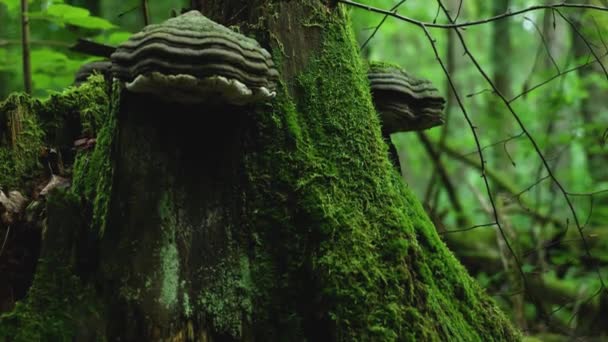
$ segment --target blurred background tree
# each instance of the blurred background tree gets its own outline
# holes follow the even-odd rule
[[[608,114],[606,61],[608,12],[588,9],[541,9],[462,29],[468,49],[511,105],[538,146],[555,177],[567,192],[566,197],[553,179],[533,146],[501,99],[496,95],[467,55],[454,29],[428,28],[439,49],[437,56],[421,28],[396,18],[352,7],[353,25],[365,58],[398,64],[417,76],[431,80],[448,99],[444,125],[419,134],[407,133],[394,134],[391,139],[398,151],[403,178],[419,196],[449,247],[476,278],[511,316],[516,324],[528,334],[570,340],[574,335],[598,339],[608,337],[608,327],[601,319],[608,316],[608,298],[603,283],[608,273]],[[29,1],[30,42],[33,94],[41,98],[71,85],[76,71],[83,63],[98,59],[70,50],[78,38],[115,46],[145,25],[141,1],[97,0]],[[0,98],[5,98],[10,92],[23,90],[20,0],[0,0]],[[458,23],[477,20],[538,5],[551,4],[550,0],[442,0]],[[434,1],[360,0],[364,4],[387,10],[425,22],[448,23],[447,19]],[[441,58],[474,125],[486,161],[484,173],[489,182],[489,193],[484,183],[475,139],[437,58]],[[149,21],[156,24],[187,5],[187,0],[173,0],[149,3]],[[604,0],[579,0],[581,4],[608,6]],[[579,222],[578,227],[567,199],[571,202]]]

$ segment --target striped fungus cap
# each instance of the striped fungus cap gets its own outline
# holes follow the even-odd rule
[[[104,75],[109,74],[111,67],[111,62],[108,60],[104,60],[102,61],[95,61],[83,64],[75,74],[74,85],[78,85],[86,81],[87,81],[88,77],[96,73]]]
[[[381,117],[383,128],[383,132],[385,136],[398,132],[423,130],[443,124],[444,120],[442,114],[445,104],[445,100],[430,81],[416,78],[399,67],[378,63],[371,63],[368,72],[368,76],[374,104]]]
[[[119,46],[112,56],[112,70],[116,77],[125,81],[127,89],[134,92],[155,94],[169,101],[188,103],[198,103],[208,101],[216,101],[238,105],[243,105],[266,100],[275,96],[275,85],[278,78],[278,72],[275,68],[270,53],[263,48],[254,40],[210,20],[197,11],[191,11],[168,20],[161,24],[149,25]]]

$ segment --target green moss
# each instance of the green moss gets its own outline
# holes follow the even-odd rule
[[[13,94],[0,104],[0,186],[8,188],[25,188],[29,187],[28,181],[35,178],[47,167],[40,164],[39,157],[44,147],[71,147],[75,136],[85,135],[90,136],[95,136],[106,119],[108,107],[108,97],[103,77],[92,77],[89,82],[78,88],[70,88],[61,93],[53,95],[48,99],[44,101],[35,100],[24,94]]]
[[[20,188],[24,187],[23,181],[33,178],[43,169],[38,160],[43,144],[44,132],[36,115],[37,110],[41,105],[39,101],[35,100],[24,94],[13,94],[0,104],[0,186],[6,190],[12,188]]]
[[[161,266],[162,280],[160,297],[159,298],[160,302],[168,309],[173,307],[177,302],[177,298],[179,287],[179,266],[178,251],[175,243],[169,243],[160,249]]]
[[[326,322],[335,327],[338,340],[421,340],[430,341],[517,340],[519,336],[505,317],[469,276],[440,240],[422,207],[402,182],[387,158],[387,147],[381,135],[379,119],[372,105],[366,73],[344,13],[337,15],[317,11],[307,23],[323,28],[323,45],[320,52],[297,79],[295,84],[296,102],[282,89],[274,103],[274,111],[259,115],[260,140],[267,145],[263,154],[249,160],[250,180],[258,202],[251,213],[260,243],[256,249],[257,262],[252,265],[254,282],[261,294],[258,298],[262,312],[277,303],[284,303],[294,296],[301,296],[295,307],[274,307],[274,317],[292,333],[299,331],[305,335],[303,325]],[[301,284],[312,284],[319,288],[303,288]],[[271,279],[281,279],[281,283],[273,284]]]
[[[172,309],[177,304],[180,287],[180,267],[179,252],[176,245],[175,238],[176,230],[178,226],[176,216],[176,209],[172,198],[169,193],[165,193],[161,198],[158,209],[162,233],[162,239],[158,251],[158,256],[160,259],[160,266],[158,278],[160,282],[159,302],[168,310]]]
[[[95,136],[104,124],[108,115],[108,109],[110,101],[108,85],[101,74],[89,77],[88,81],[77,87],[71,87],[60,93],[53,94],[44,102],[44,106],[39,113],[44,130],[50,135],[48,140],[57,144],[68,143],[71,145],[72,141],[64,141],[62,134],[67,128],[65,127],[66,123],[77,122],[81,132],[70,132],[82,136],[96,137]]]
[[[161,222],[161,228],[165,238],[159,250],[160,266],[160,288],[159,301],[165,308],[170,309],[176,305],[178,300],[179,282],[179,253],[175,241],[174,235],[177,224],[175,217],[175,208],[172,207],[172,202],[169,195],[163,196],[159,205],[159,211]]]
[[[192,305],[190,301],[190,298],[187,292],[185,292],[184,291],[182,300],[183,312],[184,317],[188,318],[192,317],[193,311]]]
[[[38,262],[36,274],[32,285],[25,299],[17,304],[13,311],[0,315],[0,340],[21,341],[72,341],[74,336],[85,331],[88,337],[95,336],[102,329],[99,325],[100,317],[100,307],[93,289],[84,285],[75,274],[71,261],[70,238],[75,230],[80,227],[80,209],[77,197],[69,193],[55,192],[49,197],[47,206],[48,216],[47,241],[43,256]]]
[[[199,295],[197,304],[199,309],[204,312],[210,319],[216,331],[229,334],[235,338],[239,338],[242,336],[243,322],[250,322],[253,309],[253,305],[251,300],[253,288],[249,265],[249,259],[243,255],[238,262],[223,262],[213,269],[207,269],[209,279],[213,279],[211,284]]]
[[[82,286],[80,279],[73,274],[69,267],[57,266],[57,261],[40,260],[33,287],[29,291],[28,296],[24,301],[18,302],[13,311],[0,316],[0,340],[21,341],[71,341],[80,323],[78,321],[83,317],[99,316],[96,306],[94,290]]]
[[[116,110],[118,106],[120,88],[117,83],[114,87],[111,101],[106,95],[102,100],[106,102],[88,102],[81,103],[83,112],[94,112],[92,123],[88,124],[91,128],[93,124],[100,126],[96,141],[94,151],[82,151],[77,154],[73,169],[72,192],[81,195],[91,204],[93,209],[92,228],[102,236],[105,231],[113,180],[113,165],[111,157],[113,142],[117,127]]]

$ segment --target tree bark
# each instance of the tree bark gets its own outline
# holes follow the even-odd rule
[[[70,313],[79,313],[62,320],[71,336],[94,336],[115,340],[273,341],[278,340],[348,341],[353,340],[517,340],[519,335],[441,242],[420,204],[402,183],[388,159],[377,116],[372,106],[366,77],[344,8],[314,0],[282,2],[235,1],[205,1],[198,5],[207,16],[225,25],[238,25],[241,32],[257,38],[273,55],[280,68],[282,81],[274,101],[254,108],[209,105],[181,106],[115,89],[111,94],[94,150],[76,155],[71,193],[48,198],[49,227],[62,227],[60,216],[73,231],[74,257],[47,253],[60,262],[39,268],[36,274],[77,274],[78,284],[73,296],[83,299],[64,308]],[[32,314],[36,301],[30,297],[21,308],[2,317],[8,329]],[[60,299],[44,291],[36,291],[41,298]],[[52,281],[35,281],[30,292]],[[74,266],[55,273],[58,264]],[[58,313],[42,311],[44,317]],[[86,221],[92,228],[81,229]]]

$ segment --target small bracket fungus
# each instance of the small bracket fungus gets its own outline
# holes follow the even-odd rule
[[[147,26],[140,32],[135,34],[126,42],[120,45],[112,55],[112,69],[116,77],[127,82],[125,87],[133,92],[154,94],[169,101],[185,103],[197,103],[209,101],[220,101],[238,105],[248,104],[273,98],[278,74],[269,52],[264,49],[254,40],[210,20],[197,11],[190,11],[182,15],[168,20],[161,24]]]
[[[82,83],[87,81],[88,77],[94,74],[94,73],[98,73],[104,75],[108,75],[110,71],[111,67],[111,62],[106,60],[102,61],[94,61],[89,63],[83,64],[75,74],[74,85],[79,85]]]
[[[392,133],[408,131],[418,131],[441,125],[443,121],[442,112],[446,101],[429,81],[417,78],[398,67],[379,63],[371,63],[368,72],[368,76],[374,104],[381,117],[383,128],[383,135],[387,137]]]

